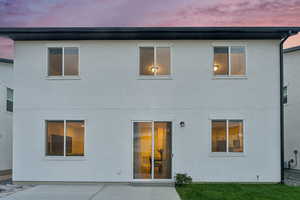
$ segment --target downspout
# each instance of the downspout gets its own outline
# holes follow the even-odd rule
[[[279,51],[280,55],[280,136],[281,160],[281,179],[280,183],[283,184],[284,184],[284,99],[283,95],[284,91],[283,92],[284,86],[284,72],[283,53],[283,43],[291,36],[296,34],[298,33],[293,32],[290,30],[287,35],[286,35],[282,38],[279,46],[280,52]]]

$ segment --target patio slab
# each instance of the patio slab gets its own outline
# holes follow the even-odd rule
[[[102,188],[102,185],[40,185],[30,189],[19,192],[5,198],[5,199],[10,200],[88,200]]]
[[[5,200],[180,200],[180,199],[174,187],[145,186],[120,185],[104,184],[96,184],[94,185],[40,185],[14,194],[5,198]]]
[[[133,186],[129,185],[109,186],[105,185],[102,189],[102,191],[97,194],[93,199],[94,200],[180,200],[180,198],[177,193],[174,187],[170,187],[148,186]]]

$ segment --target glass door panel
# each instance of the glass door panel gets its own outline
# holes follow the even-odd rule
[[[171,127],[171,122],[155,122],[154,125],[154,178],[157,179],[171,179],[171,167],[172,161],[171,163],[172,152],[171,143],[172,145],[171,137],[171,132],[172,125]]]
[[[133,143],[134,147],[134,165],[133,169],[134,173],[134,179],[171,179],[172,159],[172,122],[152,122],[133,122],[133,133],[134,139]]]
[[[151,179],[152,177],[152,131],[153,133],[152,126],[152,122],[134,122],[133,126],[134,142],[134,179]]]

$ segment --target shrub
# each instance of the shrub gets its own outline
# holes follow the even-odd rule
[[[180,186],[188,184],[191,184],[192,182],[192,177],[187,175],[188,174],[183,174],[177,173],[175,177],[175,184],[176,186]]]

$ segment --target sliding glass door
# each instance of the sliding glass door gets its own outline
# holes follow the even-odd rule
[[[133,133],[134,139],[133,143],[134,155],[134,163],[133,172],[134,179],[171,179],[172,159],[172,123],[164,121],[146,121],[140,122],[133,122]]]

